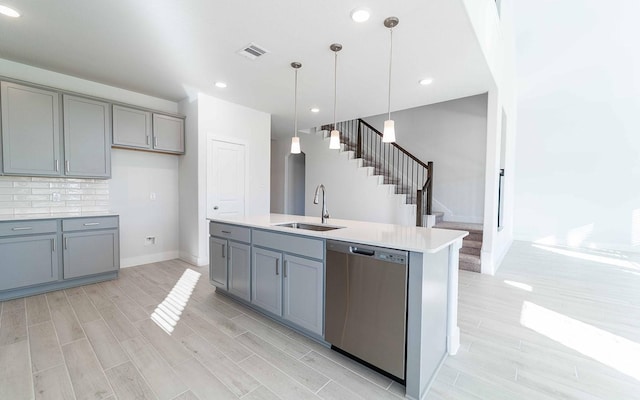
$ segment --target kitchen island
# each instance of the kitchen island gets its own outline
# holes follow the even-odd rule
[[[325,281],[327,241],[338,241],[404,251],[408,253],[408,276],[406,296],[406,371],[404,377],[407,398],[420,399],[424,397],[447,354],[454,355],[459,348],[459,331],[457,323],[458,253],[467,232],[334,219],[330,219],[327,224],[321,224],[318,217],[271,214],[259,216],[222,217],[210,219],[210,279],[222,292],[307,335],[325,344]]]

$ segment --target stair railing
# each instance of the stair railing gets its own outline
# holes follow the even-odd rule
[[[430,215],[432,210],[433,174],[433,162],[424,163],[401,146],[396,143],[382,143],[382,133],[362,119],[348,121],[339,122],[335,125],[341,133],[341,142],[346,146],[346,150],[355,151],[356,158],[363,159],[363,165],[374,168],[374,174],[383,176],[384,184],[396,184],[396,193],[405,194],[407,204],[416,204],[416,226],[423,226],[423,215]],[[324,125],[320,128],[327,131],[333,130],[333,125]]]

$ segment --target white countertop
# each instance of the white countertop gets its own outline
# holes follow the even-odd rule
[[[26,214],[4,215],[0,215],[0,222],[4,222],[26,220],[60,219],[77,218],[95,217],[112,216],[118,216],[119,214],[115,212],[105,211],[107,212],[87,212],[65,213],[46,213]]]
[[[319,224],[321,218],[305,216],[277,214],[269,215],[209,218],[210,221],[242,225],[254,228],[264,228],[277,231],[327,239],[331,239],[424,253],[435,253],[447,247],[452,243],[468,235],[466,231],[417,227],[359,221],[335,219],[329,218],[327,226],[338,226],[343,228],[323,232],[274,226],[278,224],[296,222]]]

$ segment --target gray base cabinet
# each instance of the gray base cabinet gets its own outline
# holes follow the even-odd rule
[[[283,281],[284,287],[283,293],[284,297],[283,318],[310,331],[320,334],[323,332],[323,318],[324,272],[323,263],[319,261],[315,261],[286,254],[284,258]]]
[[[9,221],[0,221],[0,301],[86,284],[117,278],[120,265],[119,244],[119,222],[117,216],[103,216],[99,217]]]
[[[231,225],[211,223],[210,228],[210,282],[218,288],[228,292],[246,301],[250,301],[251,297],[251,249],[250,245],[251,241],[251,230],[247,228],[243,228]]]
[[[210,251],[210,280],[213,285],[222,289],[227,290],[228,288],[227,284],[228,270],[226,254],[227,252],[227,240],[213,237],[210,237],[209,247]]]
[[[66,279],[115,271],[119,268],[118,251],[118,231],[114,229],[96,231],[67,233],[63,234],[64,249],[63,254],[64,265],[63,276]]]
[[[280,252],[257,248],[253,248],[253,254],[252,289],[252,298],[251,302],[255,305],[273,314],[280,316],[282,315],[282,281],[281,277],[282,261],[282,253]]]
[[[58,265],[57,234],[42,235],[7,238],[0,239],[0,291],[51,282],[58,280]]]
[[[250,302],[251,262],[251,248],[249,245],[231,241],[229,241],[229,259],[228,261],[229,265],[228,288],[229,292]]]

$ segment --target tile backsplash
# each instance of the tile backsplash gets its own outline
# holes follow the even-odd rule
[[[24,177],[0,176],[0,215],[34,214],[47,213],[61,213],[109,211],[109,185],[107,181],[94,179],[77,179],[38,177]]]

